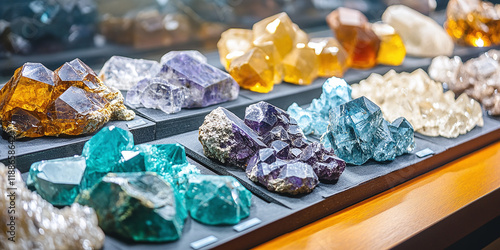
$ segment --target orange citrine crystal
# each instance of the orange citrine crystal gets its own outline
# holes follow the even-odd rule
[[[311,84],[313,80],[317,77],[318,71],[318,65],[317,56],[314,51],[314,49],[308,47],[304,44],[299,44],[283,59],[284,75],[284,80],[287,82],[300,85],[307,85]]]
[[[388,24],[382,23],[374,23],[371,27],[374,32],[379,38],[381,42],[377,56],[377,63],[382,64],[397,66],[402,64],[404,60],[406,54],[406,50],[403,42],[401,38],[394,28]]]
[[[344,73],[348,67],[348,56],[345,50],[335,38],[327,37],[329,38],[314,38],[309,41],[308,47],[313,48],[318,58],[318,75],[322,77],[330,77],[334,76],[338,77],[342,77]]]
[[[266,53],[261,48],[253,48],[242,56],[233,60],[230,65],[229,72],[234,79],[243,88],[262,93],[267,93],[273,89],[274,81],[274,75],[273,68]]]
[[[229,66],[232,60],[242,55],[250,49],[252,48],[253,34],[252,30],[242,29],[229,29],[221,34],[221,38],[217,43],[221,64],[229,71]]]
[[[350,66],[354,68],[369,68],[375,66],[377,62],[376,58],[379,49],[380,41],[376,34],[371,29],[367,19],[360,11],[341,7],[335,10],[328,15],[326,19],[329,26],[334,32],[337,39],[346,50],[350,58]]]

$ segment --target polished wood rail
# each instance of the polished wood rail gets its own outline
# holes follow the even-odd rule
[[[395,247],[404,249],[429,247],[434,248],[442,248],[450,245],[478,228],[494,218],[500,215],[500,140],[492,144],[386,191],[310,224],[258,246],[257,249],[382,249]]]

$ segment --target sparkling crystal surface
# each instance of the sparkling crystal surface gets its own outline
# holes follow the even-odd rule
[[[158,74],[161,68],[160,64],[157,62],[152,60],[136,59],[118,56],[112,56],[104,65],[99,72],[99,76],[106,85],[122,90],[128,90],[135,85],[141,80],[145,78],[151,78]]]
[[[371,100],[381,108],[385,118],[389,121],[394,121],[400,117],[405,117],[411,124],[415,131],[428,136],[442,136],[452,138],[456,137],[469,131],[477,125],[482,127],[483,123],[482,111],[479,103],[470,98],[465,93],[455,100],[455,94],[451,91],[443,92],[443,88],[441,84],[432,80],[423,70],[419,69],[411,73],[404,72],[399,74],[392,70],[384,75],[373,74],[369,77],[358,84],[351,85],[353,98],[365,96]]]
[[[283,60],[284,77],[284,81],[295,84],[302,85],[307,85],[311,84],[313,80],[317,78],[319,64],[314,49],[308,47],[304,44],[299,44],[295,47],[286,56]]]
[[[186,197],[186,206],[192,218],[205,224],[213,225],[228,224],[235,224],[239,223],[241,219],[248,217],[250,213],[251,200],[252,194],[238,182],[234,177],[228,176],[196,175],[190,175],[188,178]]]
[[[13,76],[0,92],[0,117],[4,131],[17,138],[27,137],[56,136],[61,134],[74,135],[91,133],[99,129],[110,120],[130,120],[134,118],[135,114],[123,105],[123,97],[119,91],[107,88],[90,68],[78,59],[76,59],[63,65],[53,72],[38,63],[27,63],[15,71]]]
[[[301,108],[295,102],[290,106],[287,111],[290,115],[293,118],[297,121],[304,134],[312,134],[320,136],[324,134],[327,130],[327,127],[329,123],[329,111],[333,108],[341,104],[352,100],[351,95],[351,87],[342,79],[333,77],[326,80],[322,87],[322,93],[319,99],[313,99],[310,106],[305,109]]]
[[[183,107],[191,108],[196,107],[205,107],[211,105],[236,99],[239,93],[239,86],[233,78],[228,74],[202,61],[205,57],[199,58],[190,51],[186,52],[182,51],[174,51],[166,54],[162,57],[162,69],[158,76],[169,79],[177,85],[182,86],[186,89],[185,94],[185,101]]]
[[[271,41],[275,44],[279,54],[282,59],[293,49],[296,33],[294,28],[293,23],[286,13],[283,12],[264,19],[254,24],[252,29],[254,39],[259,39],[263,41]]]
[[[348,62],[349,57],[346,51],[335,38],[327,37],[329,38],[312,38],[308,43],[308,47],[313,48],[318,58],[318,75],[321,77],[330,77],[334,76],[338,77],[342,77],[344,73],[348,67]]]
[[[16,206],[15,213],[15,242],[8,240],[10,236],[6,225],[2,225],[4,231],[0,236],[0,249],[31,249],[35,246],[46,249],[84,249],[88,248],[99,249],[103,247],[105,235],[98,226],[97,216],[93,209],[76,204],[60,209],[56,208],[37,194],[27,189],[18,170],[14,169],[10,169],[0,164],[0,202],[0,217],[5,219],[5,224],[9,223],[8,219],[13,215],[8,213],[10,204],[9,188],[16,186],[15,195]],[[14,172],[15,178],[12,186],[8,183],[12,181],[10,170]]]
[[[70,157],[52,160],[42,161],[33,163],[31,166],[27,183],[35,188],[38,194],[43,198],[52,204],[60,206],[71,205],[80,191],[79,186],[86,168],[85,158],[80,156],[73,157]]]
[[[174,83],[176,82],[170,79],[165,79],[156,77],[154,78],[146,78],[141,80],[127,92],[126,101],[132,105],[143,106],[147,108],[159,109],[168,114],[175,113],[180,111],[185,102],[185,93],[186,89]]]
[[[229,66],[232,60],[243,55],[252,48],[253,36],[253,31],[245,29],[237,29],[233,28],[227,30],[221,34],[221,39],[218,41],[217,46],[220,58],[221,64],[229,71]]]
[[[185,218],[186,211],[181,211],[186,208],[180,204],[183,202],[178,199],[174,189],[169,182],[164,180],[154,173],[144,172],[137,172],[135,173],[112,173],[108,174],[90,190],[82,192],[77,198],[78,203],[89,206],[95,209],[99,222],[99,226],[107,233],[111,233],[127,239],[138,241],[148,241],[155,242],[176,240],[181,236]]]
[[[413,129],[411,126],[405,130],[403,129],[406,123],[401,127],[401,121],[392,125],[395,135],[391,134],[390,124],[383,118],[381,109],[374,103],[365,97],[361,97],[335,107],[330,112],[330,123],[327,134],[324,136],[331,146],[337,155],[348,163],[356,165],[361,165],[371,158],[377,161],[392,161],[397,156],[402,154],[412,152],[414,145]],[[403,134],[411,137],[406,138],[402,138]],[[411,129],[411,133],[407,131]],[[396,146],[400,143],[400,147]]]
[[[402,39],[392,26],[382,23],[372,23],[371,28],[378,37],[380,41],[380,46],[378,51],[376,60],[378,64],[381,64],[397,66],[402,64],[406,55],[406,50]]]
[[[274,67],[266,53],[261,48],[253,48],[239,57],[233,59],[228,69],[229,73],[242,88],[261,93],[266,93],[272,91],[274,84]]]
[[[410,55],[420,57],[433,57],[441,55],[450,56],[453,52],[454,45],[453,41],[442,27],[431,18],[403,5],[392,5],[386,9],[382,16],[382,21],[392,26],[401,37],[405,46],[407,54]]]
[[[338,40],[347,52],[350,58],[350,66],[356,68],[370,68],[376,65],[377,61],[376,59],[380,44],[380,40],[377,36],[371,29],[367,19],[360,11],[348,8],[340,7],[330,13],[326,19],[329,26],[335,34]]]

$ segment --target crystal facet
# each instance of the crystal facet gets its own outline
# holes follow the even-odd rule
[[[317,56],[319,65],[318,71],[318,75],[322,77],[330,77],[334,76],[338,77],[342,77],[344,73],[348,67],[348,62],[349,56],[345,50],[335,38],[327,37],[329,38],[312,38],[308,43],[308,47],[312,48]]]
[[[122,90],[128,90],[139,82],[141,79],[153,77],[158,74],[161,68],[160,64],[156,61],[140,59],[135,59],[118,56],[112,56],[104,65],[99,72],[99,76],[106,85]]]
[[[31,249],[35,246],[41,249],[100,249],[103,247],[105,235],[98,226],[97,216],[93,209],[76,204],[60,209],[54,207],[35,193],[27,189],[18,170],[12,167],[6,167],[0,163],[0,207],[0,217],[6,225],[2,225],[2,234],[0,234],[0,249]],[[12,211],[11,202],[11,198],[7,194],[15,192],[15,224],[14,228],[8,225],[13,215],[7,212]],[[7,239],[12,236],[8,231],[15,231],[14,242]],[[17,188],[15,191],[10,190],[13,186]]]
[[[402,64],[406,55],[406,50],[403,42],[399,34],[395,31],[393,27],[387,24],[381,23],[374,23],[370,26],[374,32],[380,40],[380,47],[376,59],[378,64],[392,65],[397,66]]]
[[[284,81],[295,84],[303,85],[307,85],[311,84],[313,80],[317,78],[319,64],[317,56],[314,50],[301,43],[292,49],[290,53],[289,52],[283,60],[284,77]]]
[[[194,175],[188,177],[186,197],[186,206],[192,218],[205,224],[213,225],[226,224],[237,224],[240,220],[249,216],[251,203],[251,193],[238,182],[234,177],[228,176]]]
[[[253,30],[241,29],[229,29],[221,34],[221,38],[217,44],[218,49],[221,63],[226,69],[229,69],[229,66],[232,60],[243,55],[252,48],[253,34]]]
[[[95,209],[99,220],[99,226],[107,233],[112,233],[128,239],[136,241],[150,241],[155,242],[176,240],[181,236],[185,218],[186,211],[180,211],[186,208],[180,204],[181,202],[175,193],[175,189],[170,184],[153,173],[135,172],[137,173],[112,173],[108,174],[90,190],[82,192],[77,198],[78,203],[89,206]]]
[[[399,74],[392,70],[384,75],[373,74],[369,77],[358,84],[351,85],[353,98],[365,96],[381,107],[385,118],[389,121],[394,121],[400,117],[406,117],[416,131],[427,136],[442,136],[452,138],[457,137],[461,134],[465,134],[477,125],[482,127],[483,123],[482,111],[479,103],[468,97],[465,93],[455,100],[455,94],[451,91],[443,92],[443,88],[441,84],[432,80],[423,70],[418,69],[411,73],[404,72]]]
[[[241,87],[255,92],[266,93],[272,91],[274,84],[274,68],[267,55],[261,48],[252,48],[241,56],[234,59],[233,60],[228,68],[230,74]]]
[[[40,196],[52,204],[60,206],[71,205],[80,191],[80,184],[86,168],[85,158],[80,156],[74,156],[76,157],[71,157],[45,161],[36,162],[32,164],[29,172],[28,185],[32,185]]]
[[[254,39],[259,39],[267,41],[271,41],[275,44],[279,54],[282,59],[293,49],[296,33],[292,22],[286,13],[283,12],[264,19],[258,22],[253,25],[253,35]]]
[[[357,68],[369,68],[375,66],[377,62],[376,59],[380,44],[380,40],[377,36],[371,29],[367,19],[361,12],[357,10],[340,7],[329,14],[326,19],[329,26],[334,32],[338,40],[346,50],[350,58],[350,66]]]
[[[141,80],[127,92],[126,102],[132,104],[132,105],[143,106],[147,108],[159,109],[168,114],[175,113],[180,111],[185,101],[185,89],[182,87],[173,83],[174,81],[170,79],[154,78],[146,78]]]
[[[328,141],[337,155],[348,163],[357,165],[361,165],[371,158],[377,161],[392,161],[397,156],[402,154],[411,152],[414,147],[414,143],[413,128],[406,123],[400,125],[405,121],[398,120],[391,124],[383,119],[381,109],[374,103],[365,97],[361,97],[335,107],[330,112],[330,123],[327,134],[323,138]],[[404,139],[403,136],[409,136]],[[389,127],[393,128],[392,131]]]
[[[392,5],[386,9],[382,16],[382,21],[392,26],[401,37],[405,46],[407,54],[420,57],[434,57],[440,55],[450,56],[453,52],[454,44],[452,40],[440,25],[435,21],[429,17],[422,14],[410,8],[403,5]]]

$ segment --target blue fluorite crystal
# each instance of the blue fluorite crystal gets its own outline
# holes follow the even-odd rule
[[[251,193],[238,182],[234,177],[228,176],[196,175],[190,175],[188,179],[186,197],[186,206],[192,218],[203,223],[211,225],[228,224],[237,224],[240,220],[249,216],[251,203]]]
[[[136,241],[151,241],[155,242],[176,240],[181,236],[187,212],[176,194],[175,190],[170,183],[164,180],[154,173],[144,172],[138,172],[134,173],[111,173],[102,178],[97,184],[90,189],[81,193],[77,198],[78,203],[94,208],[98,217],[99,225],[105,232]]]
[[[328,143],[333,149],[337,155],[348,163],[360,165],[372,158],[377,161],[389,161],[402,154],[411,152],[414,146],[413,127],[403,118],[397,119],[392,125],[383,119],[382,113],[379,107],[365,97],[361,97],[354,100],[338,106],[330,111],[330,123],[327,133],[322,140]]]
[[[174,84],[172,79],[152,78],[146,78],[141,80],[127,92],[126,100],[128,104],[147,107],[145,108],[159,109],[168,114],[179,112],[184,104],[185,96],[184,87]]]
[[[80,191],[79,187],[86,167],[85,158],[80,156],[73,157],[70,157],[52,160],[41,161],[33,163],[31,166],[27,183],[35,188],[38,194],[43,198],[52,204],[60,206],[71,205]]]
[[[306,135],[308,134],[323,135],[327,130],[329,115],[329,111],[333,108],[341,104],[352,100],[351,95],[351,87],[342,79],[333,77],[326,80],[322,87],[322,93],[319,99],[313,99],[311,104],[307,109],[303,109],[294,102],[287,110],[291,117],[298,121],[298,124]]]
[[[233,78],[228,74],[204,62],[203,57],[198,53],[191,51],[174,51],[168,53],[162,57],[162,68],[158,76],[167,79],[171,79],[176,85],[186,87],[184,107],[190,108],[195,107],[205,107],[211,105],[236,99],[239,93],[239,86]]]

